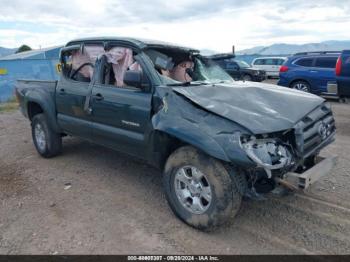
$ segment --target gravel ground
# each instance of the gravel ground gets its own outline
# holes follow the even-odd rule
[[[244,201],[240,212],[231,225],[210,233],[200,232],[185,225],[174,216],[167,204],[162,192],[161,181],[161,173],[155,169],[123,155],[76,138],[64,138],[64,154],[52,159],[42,159],[36,152],[31,140],[29,122],[18,112],[0,114],[0,254],[158,254],[202,253],[227,254],[329,254],[350,253],[350,138],[350,105],[332,103],[336,118],[338,130],[337,141],[323,151],[322,155],[335,154],[339,155],[338,164],[331,174],[317,183],[305,194],[296,194],[283,197],[269,196],[267,201]]]

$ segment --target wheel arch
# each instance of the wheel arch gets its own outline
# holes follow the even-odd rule
[[[58,125],[56,119],[56,112],[54,107],[55,106],[50,104],[53,102],[52,99],[48,100],[45,100],[45,97],[39,99],[35,97],[28,97],[28,99],[26,103],[26,108],[28,117],[31,122],[33,118],[36,115],[41,113],[45,115],[47,121],[50,126],[55,132],[59,133],[62,131],[61,130]]]
[[[31,101],[30,100],[27,104],[27,108],[28,116],[29,120],[32,121],[33,117],[38,114],[43,113],[44,113],[44,111],[42,107],[39,103]]]
[[[219,145],[215,140],[209,137],[195,137],[194,138],[195,134],[190,134],[185,130],[181,130],[174,128],[170,127],[163,130],[155,130],[152,134],[151,142],[152,144],[151,148],[153,155],[155,152],[155,158],[151,160],[158,168],[163,169],[167,159],[174,151],[180,147],[187,145],[192,146],[206,154],[219,160],[226,162],[230,162],[230,161],[225,152]]]

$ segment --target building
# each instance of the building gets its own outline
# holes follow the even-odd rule
[[[58,78],[58,74],[57,67],[59,57],[59,53],[62,46],[55,46],[57,47],[52,47],[38,50],[34,50],[6,56],[0,58],[0,102],[4,102],[13,96],[14,92],[14,87],[16,80],[21,79],[55,80],[59,79]]]

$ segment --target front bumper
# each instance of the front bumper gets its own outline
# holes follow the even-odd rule
[[[302,173],[289,172],[285,174],[283,179],[278,179],[277,182],[291,189],[300,190],[305,190],[318,180],[330,173],[333,168],[336,164],[337,160],[337,156],[327,157],[328,158],[318,157],[317,162],[314,166]]]

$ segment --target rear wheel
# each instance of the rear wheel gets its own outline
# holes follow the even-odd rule
[[[233,182],[230,175],[221,162],[209,156],[190,146],[186,146],[178,149],[168,158],[164,171],[163,182],[167,200],[174,213],[183,221],[193,227],[204,230],[210,230],[229,221],[229,219],[239,211],[242,197],[237,187],[237,184]]]
[[[350,98],[348,97],[342,97],[340,100],[340,102],[347,104],[350,104]]]
[[[291,88],[306,92],[310,92],[310,86],[307,82],[300,80],[298,81],[296,81],[291,84]]]
[[[44,114],[38,114],[33,117],[31,125],[32,127],[32,136],[35,147],[39,154],[45,158],[49,158],[55,156],[61,152],[62,148],[62,139],[60,134],[53,131],[47,123],[46,118]]]

